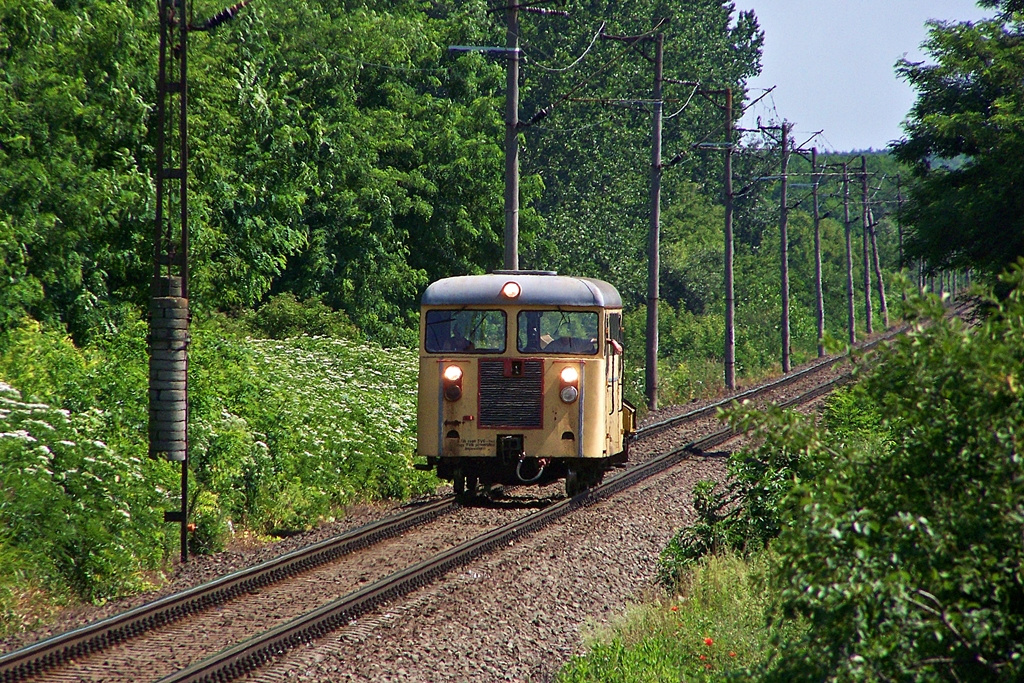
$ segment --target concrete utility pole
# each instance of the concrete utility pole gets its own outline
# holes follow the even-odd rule
[[[782,367],[784,374],[791,371],[790,354],[789,285],[788,252],[788,213],[787,198],[788,180],[787,176],[789,155],[788,144],[788,132],[791,126],[784,121],[781,127],[781,194],[780,217],[780,265],[782,306],[781,323],[782,349]]]
[[[861,204],[862,216],[863,270],[864,295],[866,312],[865,317],[866,333],[869,335],[873,333],[871,291],[869,252],[869,214],[868,177],[867,173],[866,156],[861,155],[861,170],[862,200]]]
[[[662,117],[663,104],[662,97],[664,33],[657,33],[655,40],[655,67],[653,97],[652,142],[650,194],[651,209],[648,242],[647,338],[645,383],[646,387],[646,396],[649,409],[656,410],[658,406],[658,348],[659,344],[658,317],[658,305],[660,297],[660,204],[662,163],[661,159]]]
[[[889,321],[887,304],[877,242],[877,235],[875,230],[876,224],[873,216],[873,212],[869,208],[869,212],[870,224],[869,222],[872,262],[877,286],[881,312],[883,320],[883,328],[887,329],[889,325]]]
[[[822,276],[820,219],[818,189],[820,177],[817,171],[817,150],[814,146],[811,151],[811,161],[814,237],[815,263],[815,286],[816,302],[817,334],[818,339],[817,350],[819,359],[825,355],[823,342],[824,338],[824,310]]]
[[[904,257],[903,235],[902,224],[902,218],[901,213],[903,203],[901,177],[898,173],[897,178],[897,213],[896,217],[898,238],[898,252],[899,266],[901,271],[905,268]],[[902,288],[901,297],[903,301],[906,301],[907,295],[905,283]]]
[[[853,272],[852,241],[849,205],[850,201],[849,182],[848,163],[844,162],[842,166],[844,205],[844,224],[846,255],[847,293],[848,325],[848,338],[851,347],[856,341]]]
[[[506,35],[507,63],[505,159],[505,216],[504,239],[504,270],[519,270],[518,244],[519,194],[519,154],[518,141],[519,121],[518,116],[519,86],[519,37],[518,4],[513,0],[506,9],[507,30]]]
[[[725,320],[725,353],[724,357],[725,373],[725,382],[727,389],[732,390],[736,388],[735,375],[735,307],[733,263],[734,257],[733,212],[733,189],[732,166],[733,142],[733,94],[731,88],[726,88],[725,123],[724,178],[724,195],[725,213],[724,236],[725,245],[724,250]]]
[[[541,0],[528,4],[518,4],[516,0],[510,0],[510,4],[505,7],[506,19],[506,47],[454,45],[447,46],[450,53],[479,52],[491,55],[503,55],[507,58],[505,124],[505,215],[503,269],[508,270],[519,270],[518,240],[519,232],[519,159],[518,134],[520,129],[519,114],[519,65],[521,52],[519,46],[519,11],[567,16],[567,12],[536,7],[551,0]]]
[[[662,87],[665,80],[663,74],[664,33],[652,34],[665,22],[661,19],[650,32],[641,35],[623,36],[601,34],[602,39],[625,42],[630,45],[653,38],[655,43],[652,133],[652,146],[650,176],[650,215],[648,239],[648,283],[646,299],[647,314],[646,321],[645,392],[648,407],[653,410],[658,408],[658,370],[657,366],[659,341],[658,320],[658,305],[660,298],[660,212],[661,178],[664,168],[662,162],[662,114],[663,110]]]

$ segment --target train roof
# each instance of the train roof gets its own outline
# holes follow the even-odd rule
[[[500,305],[507,305],[512,302],[500,294],[503,287],[507,282],[516,282],[521,287],[521,294],[514,302],[519,305],[538,306],[573,306],[583,307],[622,308],[621,296],[611,284],[598,279],[563,276],[548,272],[512,271],[497,271],[486,275],[457,276],[436,281],[428,286],[421,299],[421,306]]]

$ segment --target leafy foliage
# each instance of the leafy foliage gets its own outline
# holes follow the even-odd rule
[[[80,350],[67,336],[37,324],[25,324],[7,334],[0,362],[0,491],[0,557],[11,558],[0,567],[0,615],[6,629],[22,626],[28,606],[22,604],[26,586],[36,586],[54,599],[98,601],[138,589],[149,571],[161,568],[176,550],[177,534],[162,520],[162,510],[178,507],[178,465],[147,458],[145,392],[147,377],[144,322],[138,320]],[[346,340],[308,337],[283,341],[253,341],[225,335],[222,326],[195,327],[190,364],[190,519],[198,525],[190,540],[194,552],[217,551],[229,537],[230,522],[257,531],[303,528],[357,500],[402,497],[432,489],[436,480],[411,468],[415,423],[415,355],[407,349],[388,351]]]
[[[653,40],[640,41],[631,49],[621,42],[597,39],[588,52],[588,46],[599,27],[607,34],[636,36],[650,32],[656,24],[665,34],[665,78],[700,82],[707,87],[733,87],[740,101],[743,80],[759,71],[763,37],[752,12],[735,12],[732,4],[711,0],[675,5],[645,0],[626,2],[568,3],[569,18],[547,17],[523,20],[524,47],[529,58],[523,101],[523,119],[545,110],[551,113],[524,131],[523,168],[541,175],[544,188],[537,205],[548,224],[544,239],[524,247],[524,258],[529,264],[581,275],[603,277],[617,286],[630,306],[643,301],[651,135],[649,110],[637,101],[649,96]],[[720,177],[719,155],[707,158],[684,155],[686,160],[663,173],[663,206],[679,205],[684,216],[696,186],[707,196],[718,197],[720,184],[708,180]],[[703,97],[694,97],[674,118],[667,106],[663,142],[667,160],[713,131],[721,131],[721,112]],[[686,101],[694,88],[667,85],[666,97]],[[594,102],[565,102],[562,97],[571,93]],[[587,56],[574,68],[563,70],[584,52]]]
[[[411,325],[415,296],[428,280],[496,265],[500,254],[500,167],[499,68],[482,60],[460,60],[450,67],[441,60],[445,44],[482,41],[488,28],[482,3],[468,2],[447,16],[427,11],[420,3],[367,3],[353,12],[334,4],[290,1],[248,7],[236,20],[210,34],[193,32],[190,45],[191,265],[193,303],[203,311],[255,307],[273,289],[343,310],[366,332],[394,341]],[[0,325],[9,330],[27,312],[40,321],[66,323],[78,342],[124,321],[123,303],[141,305],[147,292],[154,192],[150,178],[155,130],[156,17],[152,3],[98,0],[70,3],[12,0],[0,6],[0,45],[5,75],[0,88],[0,274],[9,285],[0,290]],[[198,16],[221,6],[197,2]]]
[[[16,0],[0,5],[0,47],[5,75],[0,81],[0,273],[6,285],[0,291],[0,324],[9,329],[27,311],[42,321],[63,321],[81,339],[108,320],[118,320],[117,307],[122,300],[138,301],[138,283],[145,279],[143,242],[140,238],[152,195],[147,165],[139,154],[147,145],[147,121],[153,96],[152,79],[146,73],[155,49],[155,35],[141,13],[150,3],[95,1],[70,5],[33,0]]]
[[[914,167],[918,181],[912,188],[903,219],[912,225],[907,242],[908,255],[924,258],[933,270],[974,268],[994,276],[1024,254],[1024,226],[1021,221],[1024,177],[1016,160],[1024,150],[1024,103],[1018,86],[1024,74],[1024,25],[1012,9],[1016,3],[988,2],[988,6],[1005,5],[1006,11],[997,18],[973,23],[932,22],[925,48],[937,62],[925,65],[904,60],[898,66],[899,74],[919,91],[906,127],[907,137],[893,145],[895,156]]]
[[[744,555],[764,549],[778,535],[785,522],[784,501],[796,485],[805,480],[812,480],[820,468],[819,459],[827,449],[813,429],[804,423],[801,414],[772,407],[757,411],[747,406],[735,406],[722,414],[737,431],[753,431],[763,436],[763,442],[754,454],[741,451],[730,456],[727,482],[720,487],[712,479],[699,482],[694,489],[694,506],[699,518],[696,523],[681,530],[667,546],[659,560],[659,579],[670,589],[698,561],[710,554],[737,552]]]
[[[1024,376],[1024,260],[1004,280],[1010,295],[1005,301],[988,300],[994,313],[977,328],[943,318],[943,308],[936,299],[919,301],[914,331],[895,342],[884,361],[854,388],[831,397],[821,423],[805,421],[792,413],[732,411],[734,424],[754,428],[764,441],[754,454],[740,454],[730,459],[730,483],[716,491],[714,482],[704,482],[694,491],[699,523],[679,534],[662,555],[661,576],[668,587],[691,570],[702,556],[731,548],[747,551],[769,545],[773,557],[771,589],[780,601],[770,623],[808,626],[776,637],[777,652],[752,670],[752,677],[769,681],[872,680],[1018,680],[1022,674],[1020,650],[1024,641],[1024,584],[1020,540],[1024,527],[1024,465],[1020,453],[1024,435]]]
[[[142,571],[156,567],[162,556],[161,490],[156,481],[146,479],[153,469],[135,455],[118,453],[97,437],[104,435],[105,414],[97,409],[77,414],[42,403],[25,402],[14,388],[0,382],[0,459],[0,486],[6,493],[0,497],[0,517],[5,531],[0,536],[0,553],[17,559],[0,575],[0,585],[16,587],[25,576],[59,595],[66,590],[93,602],[143,586]],[[17,604],[1,604],[3,626],[17,626]]]
[[[197,154],[203,193],[209,194],[208,233],[198,241],[197,256],[212,265],[198,284],[197,297],[219,306],[253,305],[273,286],[304,298],[319,296],[331,307],[343,309],[363,329],[389,340],[393,327],[407,328],[415,297],[429,279],[475,270],[477,263],[496,263],[500,247],[495,228],[500,218],[500,127],[494,95],[500,81],[498,68],[478,60],[447,68],[442,59],[445,44],[478,40],[462,12],[445,19],[426,13],[417,3],[369,3],[355,11],[343,11],[329,3],[292,2],[271,4],[246,13],[236,27],[198,47],[214,81],[207,97],[199,96],[197,136],[207,144]],[[465,10],[470,17],[478,8],[469,3]]]
[[[360,337],[359,332],[343,312],[332,310],[319,299],[300,301],[291,293],[285,293],[270,298],[264,305],[247,317],[246,321],[256,335],[262,338],[282,339],[308,334],[314,336],[342,337],[354,339]]]
[[[979,329],[937,319],[897,343],[891,358],[857,390],[859,401],[868,405],[836,426],[839,449],[818,481],[797,487],[792,497],[792,517],[775,546],[780,557],[779,586],[787,613],[808,618],[811,627],[803,640],[786,645],[773,667],[771,680],[820,680],[824,677],[917,680],[1015,680],[1021,676],[1021,644],[1024,640],[1020,537],[1024,527],[1021,446],[1024,431],[1022,393],[1024,262],[1007,278],[1014,294]]]

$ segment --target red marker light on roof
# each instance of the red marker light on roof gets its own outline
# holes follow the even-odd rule
[[[502,296],[511,299],[517,298],[521,292],[520,286],[515,282],[508,282],[503,287],[501,291]]]

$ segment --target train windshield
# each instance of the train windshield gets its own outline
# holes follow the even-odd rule
[[[506,337],[506,314],[499,310],[429,310],[426,314],[426,327],[425,350],[430,353],[501,353],[505,351]]]
[[[598,313],[593,311],[525,310],[518,313],[517,344],[518,350],[523,353],[555,353],[593,355],[598,352],[598,330],[599,318]]]

